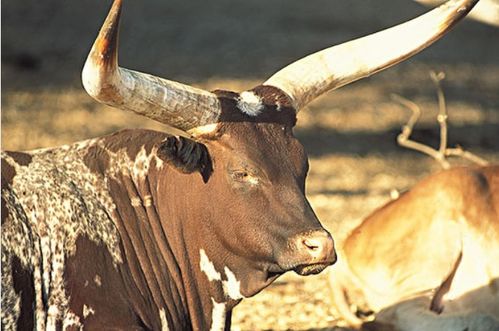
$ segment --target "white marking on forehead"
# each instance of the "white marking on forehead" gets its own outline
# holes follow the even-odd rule
[[[224,269],[227,280],[226,281],[222,281],[224,293],[229,297],[235,300],[242,299],[243,297],[241,293],[240,292],[240,281],[237,280],[234,273],[227,267],[224,268]]]
[[[247,182],[252,185],[258,185],[259,183],[259,178],[255,176],[248,174],[247,178]]]
[[[91,315],[95,314],[95,310],[91,307],[86,305],[85,303],[83,306],[83,317],[86,318],[90,315]]]
[[[168,324],[168,322],[166,318],[166,314],[164,309],[162,307],[159,312],[161,324],[161,331],[168,331],[170,330]]]
[[[213,305],[212,316],[210,331],[223,331],[225,327],[226,315],[226,304],[224,303],[217,303],[212,297],[211,300]]]
[[[188,133],[195,137],[198,136],[212,133],[216,131],[218,126],[218,123],[212,123],[214,124],[209,124],[197,127],[194,128],[188,131]]]
[[[217,280],[220,281],[221,279],[221,274],[218,272],[216,270],[213,263],[208,258],[204,249],[200,249],[200,265],[201,271],[203,271],[207,276],[209,281]]]
[[[96,274],[94,278],[94,282],[99,288],[102,285],[101,278],[100,276]]]
[[[262,110],[263,110],[264,106],[260,97],[253,92],[249,91],[245,91],[240,94],[238,100],[237,107],[244,113],[250,116],[255,116],[259,115]]]

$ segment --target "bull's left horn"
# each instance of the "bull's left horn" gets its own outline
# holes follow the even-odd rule
[[[129,110],[160,122],[186,131],[193,128],[217,122],[221,110],[218,98],[212,93],[186,85],[138,72],[118,67],[118,30],[121,11],[122,0],[115,0],[108,15],[88,56],[82,72],[82,81],[86,90],[92,97],[101,102],[125,110]]]
[[[312,54],[285,67],[269,78],[263,85],[275,86],[288,94],[297,110],[327,91],[338,88],[349,83],[368,76],[405,60],[422,50],[440,38],[472,9],[479,0],[451,0],[421,16],[410,21],[365,37],[341,44]]]

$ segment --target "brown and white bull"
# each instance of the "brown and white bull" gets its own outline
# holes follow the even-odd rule
[[[129,130],[67,146],[22,153],[6,152],[2,154],[2,326],[6,329],[79,329],[216,330],[229,329],[232,308],[242,299],[256,294],[284,272],[292,270],[302,275],[318,273],[336,260],[332,237],[321,226],[304,195],[308,161],[302,146],[292,135],[297,111],[323,93],[381,70],[407,58],[439,38],[471,9],[477,0],[453,0],[421,17],[388,30],[316,53],[284,68],[261,85],[241,93],[222,91],[210,92],[119,67],[117,60],[118,25],[122,0],[116,0],[87,59],[82,76],[85,89],[98,101],[143,115],[187,132],[186,138],[145,130]]]
[[[395,200],[388,203],[368,216],[347,238],[339,251],[340,262],[331,272],[330,278],[335,304],[343,318],[353,325],[359,325],[376,315],[375,323],[366,323],[363,327],[373,330],[415,330],[436,331],[459,330],[478,331],[499,330],[499,165],[482,167],[460,167],[442,171],[426,178]]]

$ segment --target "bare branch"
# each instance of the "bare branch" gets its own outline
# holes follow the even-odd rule
[[[461,146],[457,146],[454,148],[449,148],[447,149],[445,154],[446,156],[450,156],[461,157],[468,160],[481,166],[485,166],[489,164],[490,163],[486,160],[470,152],[463,150]]]
[[[447,126],[447,117],[448,119],[445,97],[442,89],[441,82],[445,77],[445,73],[441,72],[430,71],[430,76],[436,87],[439,106],[439,113],[437,117],[437,120],[440,126],[440,145],[439,152],[444,155],[447,147],[447,137],[448,133]]]
[[[430,76],[436,87],[439,106],[439,112],[437,118],[440,128],[440,145],[438,150],[418,142],[410,140],[410,136],[416,123],[419,119],[421,115],[421,108],[415,103],[398,95],[392,94],[391,96],[393,100],[399,103],[403,106],[411,110],[412,114],[407,123],[402,128],[402,132],[397,136],[397,141],[400,146],[415,150],[430,156],[439,162],[443,169],[450,169],[450,164],[446,157],[461,157],[479,165],[488,165],[487,161],[470,152],[463,150],[461,146],[457,146],[453,148],[447,148],[448,138],[447,118],[448,119],[445,97],[441,86],[441,82],[445,77],[445,73],[431,71]]]
[[[415,141],[409,139],[413,129],[421,114],[421,111],[419,106],[413,102],[398,95],[393,94],[392,97],[393,100],[398,102],[413,112],[407,124],[402,127],[402,132],[397,136],[397,141],[400,146],[418,151],[422,153],[430,156],[439,162],[443,169],[448,169],[450,166],[449,162],[445,159],[445,154],[431,147]]]

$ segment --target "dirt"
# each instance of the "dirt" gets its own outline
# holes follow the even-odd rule
[[[437,147],[439,132],[435,117],[437,112],[436,93],[428,74],[429,70],[444,70],[447,75],[444,85],[449,112],[449,145],[458,144],[495,163],[499,160],[499,29],[465,20],[442,40],[410,61],[320,98],[300,112],[296,133],[310,156],[311,169],[307,183],[307,194],[316,213],[338,242],[366,215],[390,199],[390,192],[406,190],[424,176],[439,169],[439,165],[427,156],[400,148],[396,143],[396,137],[410,113],[391,99],[392,92],[417,102],[424,112],[414,134],[414,138]],[[312,2],[294,0],[212,1],[145,1],[125,2],[121,36],[120,61],[123,66],[209,89],[220,87],[240,91],[258,84],[281,67],[311,52],[345,40],[379,30],[422,13],[426,8],[410,1],[366,0],[360,1],[316,0]],[[95,103],[81,88],[80,71],[89,48],[109,5],[108,1],[89,0],[85,1],[10,1],[2,1],[2,149],[21,150],[58,145],[101,135],[127,127],[144,127],[163,130],[163,125]],[[300,277],[294,274],[286,275],[255,297],[245,300],[234,310],[233,330],[333,330],[342,323],[336,319],[327,284],[327,272],[311,277]]]

